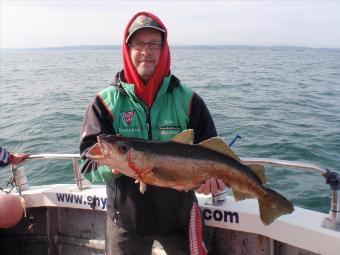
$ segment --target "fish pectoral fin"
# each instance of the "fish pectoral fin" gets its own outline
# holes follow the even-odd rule
[[[255,198],[256,196],[252,194],[243,192],[235,189],[231,189],[233,190],[234,197],[236,201],[240,201],[243,200],[250,198]]]
[[[267,181],[267,179],[265,175],[265,170],[264,165],[258,164],[254,164],[250,165],[247,165],[257,177],[261,180],[262,184],[265,184]]]
[[[240,162],[240,159],[230,148],[221,137],[213,137],[208,139],[207,139],[198,144],[199,145],[204,147],[210,149],[228,156]]]
[[[140,183],[140,191],[143,195],[144,194],[147,188],[147,185],[145,183],[141,182]]]
[[[263,223],[267,225],[274,221],[277,218],[282,215],[289,214],[294,211],[294,207],[292,203],[283,196],[277,192],[268,188],[265,188],[266,191],[270,198],[268,201],[258,199],[260,213],[260,217]]]
[[[139,180],[138,181],[136,178],[135,183],[139,183],[140,186],[139,189],[142,194],[144,194],[147,188],[147,185],[143,182]]]
[[[180,143],[189,144],[193,144],[194,138],[194,133],[193,129],[186,129],[188,130],[184,130],[171,139],[171,141]]]

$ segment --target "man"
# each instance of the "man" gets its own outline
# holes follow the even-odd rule
[[[9,194],[4,193],[0,193],[0,203],[1,207],[0,210],[0,228],[9,228],[15,226],[21,219],[23,215],[23,207],[20,199],[16,196]],[[4,148],[0,147],[0,167],[4,167],[10,164],[16,165],[21,163],[31,154],[25,154],[21,153],[17,154],[13,154],[8,151]]]
[[[30,154],[22,154],[24,153],[16,154],[12,154],[5,149],[0,147],[0,167],[6,166],[10,164],[18,164],[22,163],[25,159],[29,157]]]
[[[105,181],[107,185],[108,206],[107,211],[106,242],[106,254],[151,254],[153,240],[159,240],[167,254],[189,254],[188,233],[188,226],[190,215],[190,210],[196,200],[194,191],[182,192],[171,189],[149,186],[144,194],[140,194],[139,187],[130,177],[119,174],[116,170],[101,166],[85,157],[86,152],[96,141],[97,136],[101,134],[118,134],[129,137],[137,137],[143,139],[167,141],[182,131],[189,128],[194,129],[194,143],[199,142],[216,135],[215,127],[209,112],[202,99],[190,89],[180,83],[179,79],[170,73],[170,53],[167,39],[168,35],[167,30],[161,21],[151,13],[141,12],[135,15],[127,25],[124,36],[123,49],[123,55],[124,69],[117,74],[113,85],[99,92],[87,109],[84,119],[81,135],[80,149],[82,157],[85,161],[82,170],[83,175],[92,182]],[[224,189],[224,183],[220,180],[210,179],[196,190],[204,194],[214,193]]]
[[[10,162],[10,153],[5,149],[0,147],[0,166],[5,166],[9,164]]]

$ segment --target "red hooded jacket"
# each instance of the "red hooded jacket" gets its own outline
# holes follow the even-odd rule
[[[167,29],[158,17],[150,13],[146,12],[140,12],[135,14],[128,24],[125,30],[124,36],[123,47],[123,58],[125,82],[129,83],[134,85],[134,91],[137,97],[142,100],[150,109],[152,105],[156,96],[158,90],[163,81],[164,77],[168,76],[170,72],[170,52],[167,40]],[[128,31],[132,23],[139,15],[144,15],[148,16],[158,23],[161,28],[165,30],[163,38],[164,38],[163,46],[157,66],[155,71],[153,75],[146,85],[140,78],[132,62],[130,55],[130,49],[126,41],[128,35]]]

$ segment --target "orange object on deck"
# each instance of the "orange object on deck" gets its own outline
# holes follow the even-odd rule
[[[21,201],[19,197],[9,194],[0,194],[0,228],[9,228],[15,226],[21,219],[23,215],[24,210]]]

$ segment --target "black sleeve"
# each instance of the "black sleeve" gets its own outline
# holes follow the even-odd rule
[[[80,142],[80,152],[81,158],[85,160],[84,164],[82,165],[81,172],[86,173],[93,170],[97,168],[97,163],[87,159],[85,155],[89,148],[97,142],[97,136],[101,134],[115,134],[115,131],[113,127],[113,117],[110,111],[106,107],[101,98],[97,95],[88,107],[85,114],[81,131]]]
[[[203,100],[198,94],[194,93],[191,105],[188,128],[193,129],[194,129],[194,143],[198,143],[209,138],[217,136],[217,134],[215,126],[209,111],[206,105]]]
[[[0,165],[1,167],[4,166],[8,165],[10,162],[10,153],[5,149],[0,147]]]

